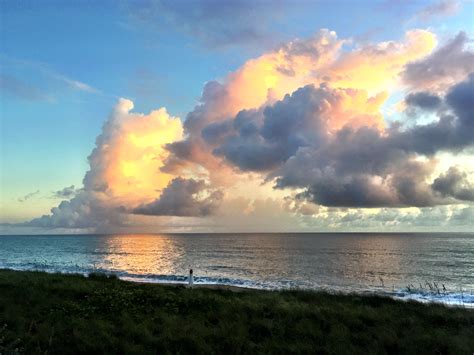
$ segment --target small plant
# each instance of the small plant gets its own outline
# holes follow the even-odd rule
[[[7,324],[3,324],[0,328],[0,355],[5,354],[17,354],[24,353],[24,348],[20,346],[22,342],[20,338],[17,338],[7,343],[7,334],[8,328]]]
[[[113,274],[108,274],[100,272],[91,272],[93,273],[89,273],[88,276],[89,279],[102,280],[106,279],[107,280],[114,280],[118,279],[117,275]]]

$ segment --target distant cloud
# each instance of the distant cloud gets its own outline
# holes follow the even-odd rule
[[[29,193],[19,198],[18,197],[18,202],[22,202],[22,203],[27,201],[32,198],[38,195],[40,192],[38,189],[37,191]]]
[[[273,34],[268,28],[270,23],[283,13],[283,2],[279,0],[273,1],[230,0],[226,1],[214,0],[190,1],[156,0],[147,0],[145,1],[129,1],[126,7],[132,18],[159,31],[167,31],[170,27],[176,29],[210,47],[226,47],[236,45],[257,45],[270,41]]]
[[[69,199],[75,196],[80,190],[81,189],[76,189],[74,185],[71,185],[60,190],[56,191],[53,192],[53,198],[62,199]]]
[[[435,17],[442,16],[450,16],[455,14],[460,10],[460,5],[458,1],[452,0],[442,0],[440,1],[436,1],[425,7],[416,14],[415,17],[423,21],[428,21]]]
[[[28,101],[47,101],[49,102],[53,101],[53,98],[42,90],[17,78],[13,76],[4,74],[0,74],[0,92],[6,95]]]
[[[71,79],[63,75],[50,71],[51,75],[57,79],[64,82],[65,83],[71,88],[75,90],[82,91],[95,94],[99,94],[102,92],[101,91],[85,83],[81,82],[77,80]]]
[[[17,71],[29,70],[29,75],[35,72],[41,75],[44,81],[48,82],[58,82],[72,90],[85,92],[92,94],[102,94],[101,90],[83,82],[69,77],[57,71],[44,63],[16,58],[1,54],[0,54],[4,67],[4,71],[14,69]],[[18,80],[8,75],[3,75],[7,79],[1,78],[2,83],[2,87],[5,85],[11,88],[10,90],[15,90],[26,97],[32,95],[32,88],[26,88],[25,86],[32,86],[29,84],[18,82]],[[43,95],[51,101],[51,97],[49,93],[48,94],[41,92],[41,95]],[[33,93],[33,97],[38,96],[38,93]],[[3,80],[7,82],[4,85]],[[36,92],[38,90],[33,88]]]

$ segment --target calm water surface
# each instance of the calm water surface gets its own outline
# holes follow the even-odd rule
[[[369,292],[388,293],[397,297],[433,300],[474,305],[474,234],[431,234],[205,234],[101,235],[0,236],[0,268],[27,270],[42,270],[50,272],[83,273],[98,271],[114,273],[124,279],[149,282],[185,282],[188,269],[193,268],[197,283],[215,283],[269,289],[296,288],[313,289],[325,289],[348,292]]]

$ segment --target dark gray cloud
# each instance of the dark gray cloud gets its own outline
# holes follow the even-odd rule
[[[447,85],[453,84],[453,81],[458,81],[463,79],[470,73],[474,71],[474,52],[466,47],[469,41],[468,35],[464,32],[459,32],[458,35],[439,48],[427,57],[421,60],[407,64],[402,75],[403,80],[409,85],[415,88],[443,88]]]
[[[32,85],[12,76],[4,74],[0,74],[0,89],[3,94],[16,98],[27,101],[50,101],[53,99],[40,89]]]
[[[466,172],[461,171],[455,167],[451,167],[447,172],[435,179],[432,185],[433,190],[439,193],[444,196],[452,197],[458,200],[467,201],[474,201],[474,185],[467,180],[468,176]]]
[[[209,127],[210,132],[204,134],[206,137],[203,139],[203,129],[215,122],[226,120],[226,117],[219,116],[217,117],[213,113],[215,108],[221,102],[226,102],[229,95],[224,85],[216,81],[211,81],[204,84],[203,92],[198,104],[192,111],[187,114],[184,123],[184,130],[187,136],[185,140],[172,143],[165,146],[171,153],[164,166],[161,170],[167,173],[174,173],[190,162],[202,163],[200,156],[208,154],[209,148],[209,144],[213,138],[212,133],[213,130],[222,131],[223,127]],[[204,142],[205,138],[208,143]]]
[[[292,95],[286,95],[284,99],[261,110],[243,110],[235,117],[232,127],[227,126],[228,130],[226,138],[220,146],[214,150],[214,155],[223,156],[229,162],[244,171],[266,171],[277,167],[297,152],[300,147],[309,146],[317,147],[327,141],[327,121],[321,116],[324,104],[337,102],[337,95],[323,86],[319,88],[309,85],[297,90]],[[206,127],[203,132],[210,133]]]
[[[203,129],[201,134],[203,139],[210,145],[222,144],[223,140],[228,134],[232,130],[233,122],[230,120],[224,120],[226,121],[215,122],[210,124]]]
[[[416,93],[411,93],[405,98],[405,102],[408,106],[418,108],[429,111],[435,111],[441,107],[442,101],[440,97],[434,94],[427,92],[418,92]]]
[[[264,1],[236,0],[221,1],[217,0],[185,1],[160,0],[147,0],[143,1],[130,1],[126,7],[132,18],[162,32],[169,31],[170,27],[196,39],[207,46],[214,47],[226,47],[234,45],[250,45],[271,42],[273,34],[269,29],[269,25],[278,18],[282,11],[283,2],[279,0],[270,2]]]
[[[384,147],[383,139],[376,131],[364,130],[341,133],[332,143],[322,149],[304,148],[286,162],[282,167],[272,174],[276,179],[276,188],[305,188],[304,192],[299,194],[298,198],[307,200],[327,206],[342,207],[378,207],[429,206],[443,202],[442,199],[436,199],[425,180],[432,172],[435,165],[431,162],[420,162],[412,159],[411,155],[400,150]],[[377,151],[378,146],[381,150]]]
[[[133,213],[137,214],[161,216],[207,216],[213,213],[221,202],[223,195],[221,191],[209,188],[203,180],[185,179],[179,177],[172,180],[168,186],[163,191],[160,197],[156,200],[148,204],[142,205],[133,210]]]
[[[446,97],[446,100],[449,106],[453,109],[459,120],[458,130],[466,132],[465,139],[471,141],[474,136],[473,129],[474,131],[474,73],[470,73],[468,79],[454,86],[448,93]]]
[[[431,187],[425,180],[432,174],[434,166],[433,161],[415,161],[417,155],[431,156],[442,150],[457,151],[474,144],[473,124],[474,120],[474,75],[470,75],[467,80],[452,87],[446,96],[446,104],[454,115],[441,117],[438,121],[425,125],[419,125],[403,130],[396,126],[383,135],[377,130],[365,127],[357,130],[347,127],[338,132],[335,138],[320,148],[309,147],[301,149],[279,169],[269,176],[276,179],[276,188],[299,187],[307,190],[298,196],[326,206],[360,207],[403,206],[428,206],[452,202],[453,198],[457,200],[470,200],[471,190],[461,183],[461,178],[452,171],[448,175],[439,177]]]
[[[299,89],[273,105],[267,107],[262,111],[241,111],[234,120],[232,126],[229,122],[209,125],[202,131],[206,133],[206,140],[222,141],[221,145],[214,150],[215,154],[224,156],[229,162],[244,170],[264,171],[275,167],[286,161],[304,147],[310,147],[310,150],[317,153],[315,157],[320,164],[335,163],[340,171],[351,171],[355,170],[379,172],[396,159],[405,159],[407,154],[415,153],[425,155],[432,155],[441,150],[459,150],[474,142],[473,126],[474,122],[474,74],[452,88],[446,96],[446,106],[453,114],[442,114],[438,121],[424,125],[418,125],[405,129],[396,125],[387,131],[388,135],[383,135],[374,127],[364,127],[357,129],[346,127],[337,132],[335,136],[329,133],[328,122],[329,118],[321,114],[325,105],[337,103],[337,94],[331,89],[324,87],[316,88],[311,85]],[[425,93],[419,93],[415,98],[430,96]],[[409,100],[413,101],[413,96],[409,96]]]
[[[432,109],[433,103],[426,104],[426,97],[444,109],[438,112],[439,119],[432,123],[405,128],[396,124],[383,133],[374,127],[355,128],[348,126],[331,133],[328,122],[335,117],[327,117],[323,108],[337,103],[337,91],[324,86],[317,88],[311,85],[301,88],[272,105],[260,110],[243,110],[231,121],[209,124],[202,130],[205,141],[219,144],[214,150],[215,155],[224,157],[228,163],[244,171],[268,172],[267,180],[275,180],[277,188],[305,188],[297,197],[327,206],[348,207],[376,207],[431,206],[466,199],[459,193],[439,193],[427,182],[435,169],[434,155],[441,151],[459,151],[474,144],[474,89],[474,73],[464,81],[450,88],[445,98],[432,99],[430,94],[422,93],[411,96],[406,100],[422,109]],[[424,160],[416,159],[420,155],[428,158]]]

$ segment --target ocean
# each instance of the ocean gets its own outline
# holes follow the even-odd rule
[[[147,234],[113,235],[48,235],[0,236],[0,268],[86,274],[93,272],[112,273],[123,279],[140,282],[165,283],[186,283],[190,267],[194,272],[195,284],[219,284],[261,289],[305,289],[363,293],[376,293],[402,299],[439,302],[474,307],[474,233],[291,233],[269,234],[259,233],[241,234],[231,233],[227,234]]]

